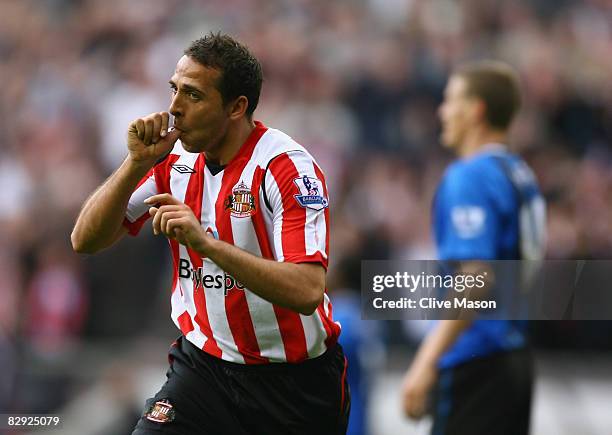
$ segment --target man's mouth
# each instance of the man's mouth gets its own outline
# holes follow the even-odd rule
[[[186,132],[182,129],[178,127],[174,126],[173,125],[172,129],[179,131],[179,137],[183,136],[185,133]]]
[[[171,127],[182,132],[184,132],[184,131],[183,127],[179,121],[178,123],[176,117],[172,117],[171,120]]]

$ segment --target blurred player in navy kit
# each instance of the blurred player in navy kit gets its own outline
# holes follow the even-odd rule
[[[447,85],[439,114],[442,124],[442,143],[456,153],[459,159],[449,166],[438,188],[433,205],[433,228],[440,260],[512,260],[541,258],[543,249],[545,206],[532,172],[522,160],[508,151],[506,145],[508,129],[520,105],[520,94],[517,76],[509,66],[496,62],[479,62],[466,65],[453,73]],[[421,418],[428,410],[428,398],[432,396],[433,434],[438,435],[519,435],[528,434],[533,380],[532,359],[527,346],[524,322],[464,319],[439,321],[422,343],[405,377],[403,385],[403,405],[405,413],[412,418]]]

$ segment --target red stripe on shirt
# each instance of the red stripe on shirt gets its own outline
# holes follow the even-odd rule
[[[183,335],[186,335],[193,330],[194,330],[194,327],[190,316],[188,312],[189,311],[184,311],[177,319],[180,326],[181,332],[182,330]]]
[[[155,171],[155,167],[154,167],[150,169],[145,176],[141,178],[137,184],[135,189],[133,190],[136,190],[146,181],[152,176],[154,176]]]
[[[252,222],[257,237],[261,252],[263,258],[270,259],[274,259],[273,252],[271,246],[271,242],[268,236],[263,216],[263,208],[266,204],[261,204],[260,200],[259,193],[265,172],[265,168],[257,167],[254,173],[252,184],[252,194],[254,195],[256,211],[252,217]]]
[[[241,175],[252,156],[255,146],[267,129],[263,125],[258,123],[256,127],[251,133],[237,154],[224,170],[221,188],[215,205],[216,217],[216,225],[220,240],[234,245],[230,210],[226,208],[226,201],[232,194],[232,190],[237,183],[249,181],[240,179]],[[269,362],[268,358],[262,357],[255,333],[253,323],[244,291],[236,288],[229,290],[225,298],[225,307],[229,327],[239,352],[244,358],[246,364],[261,364]]]
[[[135,221],[131,223],[126,216],[123,221],[123,226],[127,228],[128,232],[131,236],[137,236],[145,222],[149,219],[150,215],[149,215],[148,211]]]
[[[288,362],[298,362],[308,358],[306,341],[303,328],[299,314],[287,309],[273,305],[274,310],[282,339],[286,356]],[[266,230],[261,209],[258,208],[259,212],[255,213],[252,220],[262,253],[263,258],[273,259],[273,254]],[[259,167],[254,176],[253,186],[260,186],[265,171]],[[259,198],[257,194],[256,199],[256,203],[259,208]]]
[[[222,352],[215,340],[213,333],[211,329],[207,313],[205,292],[204,288],[197,288],[194,283],[193,297],[196,308],[195,322],[196,322],[207,339],[204,345],[203,350],[212,355],[221,358]],[[184,202],[191,208],[197,220],[201,221],[201,211],[203,192],[204,176],[204,155],[200,154],[194,165],[194,172],[191,176],[187,188]],[[194,270],[197,270],[203,266],[203,261],[199,254],[188,248],[187,249]]]
[[[157,188],[159,194],[164,193],[170,193],[170,172],[174,163],[179,159],[180,155],[176,154],[170,154],[167,158],[154,167],[154,171]]]
[[[317,308],[327,334],[327,338],[324,342],[328,348],[336,342],[340,333],[340,327],[333,321],[332,310],[332,305],[330,301],[328,308],[329,316],[325,315],[324,305],[325,301],[324,299]],[[324,211],[326,227],[325,251],[328,257],[325,261],[325,265],[329,256],[330,224],[329,215],[329,206]],[[324,174],[317,164],[313,164],[316,176],[322,183],[324,195],[329,201],[329,196]],[[328,292],[326,288],[324,292]]]
[[[179,250],[179,245],[177,241],[172,239],[168,239],[172,255],[174,270],[171,291],[172,294],[174,292],[177,286],[177,281],[180,289],[180,294],[183,295],[182,287],[179,281],[179,263],[180,259]]]
[[[169,193],[169,182],[171,166],[178,160],[179,155],[171,154],[164,160],[149,170],[145,176],[138,182],[134,191],[143,185],[152,174],[153,174],[158,193]],[[148,211],[133,222],[131,222],[127,218],[124,218],[123,225],[128,229],[128,233],[133,236],[137,235],[146,221],[150,218]]]
[[[324,208],[325,225],[326,229],[325,250],[326,257],[324,264],[327,270],[327,266],[329,257],[329,251],[330,229],[330,224],[329,207]],[[323,187],[324,196],[329,200],[329,195],[324,175],[322,171],[317,164],[313,164],[316,176],[321,182]]]
[[[296,258],[306,257],[305,231],[306,213],[306,209],[298,204],[293,195],[301,193],[293,181],[301,176],[300,175],[295,165],[289,156],[285,153],[280,155],[270,164],[269,169],[275,180],[281,195],[283,208],[282,217],[281,243],[282,247],[284,261],[291,261]]]
[[[328,309],[329,315],[325,315],[324,303],[325,305],[325,300],[316,308],[319,314],[322,321],[327,334],[327,339],[326,337],[325,343],[328,348],[337,342],[338,338],[340,334],[340,327],[333,321],[332,306],[331,301],[328,305]]]
[[[328,338],[329,342],[328,346],[332,346],[331,345],[336,343],[341,332],[341,328],[338,324],[333,321],[333,307],[331,301],[330,301],[328,305],[328,308],[329,314],[327,319],[333,332],[332,334],[333,335]]]
[[[323,303],[324,305],[325,301],[324,299],[318,306],[316,310],[318,313],[326,333],[326,337],[325,342],[326,346],[329,347],[329,345],[328,341],[332,335],[332,331],[328,321],[328,319],[325,313]]]
[[[284,261],[299,261],[306,256],[305,233],[306,210],[297,203],[294,197],[299,191],[293,180],[301,176],[290,157],[286,154],[281,154],[273,161],[269,168],[275,180],[281,195],[283,205],[281,239]],[[274,310],[276,315],[288,362],[298,362],[308,358],[305,334],[299,313],[274,305]]]
[[[270,240],[268,237],[262,213],[257,213],[253,218],[253,222],[258,239],[259,244],[262,249],[262,255],[266,258],[274,258]],[[327,259],[319,252],[309,255],[304,254],[302,255],[296,255],[289,258],[285,255],[284,257],[284,261],[295,263],[303,263],[307,262],[312,263],[321,263],[327,271]],[[254,177],[253,186],[261,186],[265,173],[265,169],[257,168]],[[255,198],[256,204],[260,203],[258,194]],[[261,207],[267,207],[264,203]],[[304,213],[304,220],[306,215]],[[258,205],[258,210],[260,209]]]
[[[147,212],[141,216],[133,222],[130,222],[126,216],[123,221],[123,225],[128,229],[128,234],[133,236],[137,235],[146,221],[150,216],[147,210]],[[151,168],[143,178],[138,182],[134,191],[135,191],[140,187],[152,176],[154,176],[154,172],[155,168]]]
[[[284,347],[287,362],[294,363],[300,362],[308,358],[307,345],[304,330],[299,313],[273,304],[273,307],[276,317]]]

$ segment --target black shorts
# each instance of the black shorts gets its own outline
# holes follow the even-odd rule
[[[333,435],[346,433],[350,403],[349,389],[346,380],[346,360],[339,343],[321,356],[298,364],[277,363],[253,366],[228,362],[209,355],[181,336],[169,351],[171,364],[167,372],[167,381],[156,395],[147,401],[143,413],[132,435],[222,435],[326,434]]]
[[[527,435],[529,430],[533,377],[533,366],[531,352],[525,349],[495,354],[490,356],[476,359],[453,368],[441,371],[434,396],[433,411],[434,423],[431,431],[432,435]]]

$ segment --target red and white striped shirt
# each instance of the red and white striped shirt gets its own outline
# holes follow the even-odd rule
[[[329,210],[324,175],[310,154],[286,134],[257,122],[255,128],[232,161],[220,172],[213,174],[205,164],[205,154],[187,153],[178,141],[168,157],[158,164],[143,178],[130,198],[124,223],[132,235],[137,234],[149,215],[144,199],[157,193],[169,193],[189,206],[206,230],[217,238],[263,258],[292,263],[317,262],[327,268],[329,243]],[[169,239],[174,261],[174,275],[171,300],[173,321],[190,342],[212,355],[233,362],[249,364],[261,364],[273,362],[298,362],[319,356],[339,339],[340,325],[332,319],[332,306],[327,295],[314,313],[307,316],[270,303],[247,289],[208,258],[201,258],[197,253]]]

